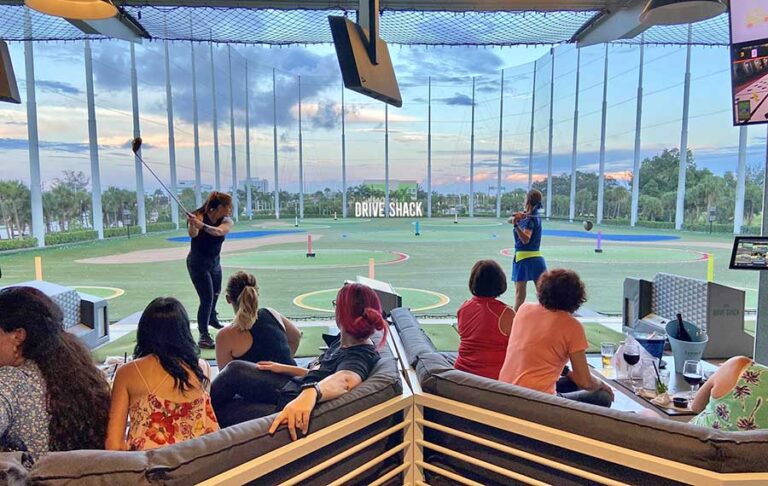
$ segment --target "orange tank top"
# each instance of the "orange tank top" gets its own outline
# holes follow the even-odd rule
[[[212,408],[209,394],[203,390],[198,398],[187,402],[178,402],[164,399],[155,392],[169,377],[164,378],[154,389],[150,389],[138,366],[134,364],[147,390],[147,395],[134,402],[129,409],[130,424],[128,434],[128,449],[136,451],[154,449],[160,447],[177,443],[204,435],[219,430],[219,426]]]

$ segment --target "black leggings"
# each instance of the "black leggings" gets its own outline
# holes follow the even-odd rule
[[[254,363],[238,360],[234,360],[227,364],[212,382],[210,395],[213,409],[221,426],[225,427],[262,416],[269,415],[283,408],[286,403],[298,395],[298,386],[285,387],[292,381],[291,377],[285,375],[259,370]]]
[[[197,314],[198,328],[201,336],[209,334],[208,326],[211,321],[216,315],[216,306],[221,289],[222,283],[222,271],[219,257],[212,258],[195,258],[190,254],[187,258],[187,269],[197,294],[200,302]]]

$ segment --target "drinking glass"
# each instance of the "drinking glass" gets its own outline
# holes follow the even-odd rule
[[[603,368],[610,368],[612,365],[612,359],[616,351],[616,344],[609,342],[605,342],[600,344],[601,352],[602,364]]]
[[[686,360],[683,369],[683,378],[691,387],[690,397],[693,398],[703,379],[702,365],[700,360]]]
[[[624,360],[630,368],[629,377],[630,381],[634,383],[634,372],[635,366],[640,360],[640,349],[638,343],[625,343],[623,351],[623,356]]]

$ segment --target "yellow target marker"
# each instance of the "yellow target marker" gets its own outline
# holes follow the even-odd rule
[[[446,295],[438,292],[423,289],[411,288],[403,288],[399,287],[394,290],[401,291],[408,291],[421,293],[437,297],[438,301],[437,303],[422,307],[410,309],[414,312],[421,312],[441,307],[446,305],[450,302],[450,298]],[[334,313],[334,309],[330,308],[323,308],[304,303],[306,299],[319,294],[328,293],[335,294],[339,289],[325,289],[321,290],[305,293],[298,296],[293,299],[293,304],[301,308],[314,311]]]
[[[72,286],[73,289],[80,291],[84,293],[88,293],[88,290],[105,290],[110,291],[113,293],[103,299],[107,300],[111,300],[121,296],[125,294],[125,290],[120,288],[100,286]]]

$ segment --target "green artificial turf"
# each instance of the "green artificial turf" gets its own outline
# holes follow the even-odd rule
[[[258,269],[300,269],[307,270],[331,267],[367,267],[364,271],[367,276],[367,268],[370,259],[374,259],[376,264],[396,261],[400,256],[390,252],[382,251],[347,249],[315,249],[315,257],[306,257],[307,248],[297,248],[292,250],[265,250],[257,249],[253,251],[223,256],[222,265],[227,268]]]
[[[114,356],[122,357],[126,354],[132,357],[136,341],[136,331],[132,331],[113,341],[92,351],[92,355],[96,363],[103,363],[107,357]],[[321,355],[320,347],[325,345],[321,337],[323,333],[328,333],[328,327],[324,326],[309,326],[301,328],[302,334],[302,338],[295,357],[312,357]],[[201,349],[201,358],[208,360],[215,360],[215,350],[211,349]],[[191,331],[195,340],[199,338],[199,333],[196,329]],[[216,331],[212,330],[211,335],[215,338]]]
[[[422,292],[417,289],[402,289],[394,288],[402,298],[404,308],[418,309],[438,304],[440,300],[439,297],[433,294]],[[325,291],[314,293],[305,297],[301,302],[305,305],[317,309],[321,309],[325,312],[332,313],[334,312],[333,302],[337,295],[339,289],[327,289]],[[436,311],[440,310],[439,307]]]

